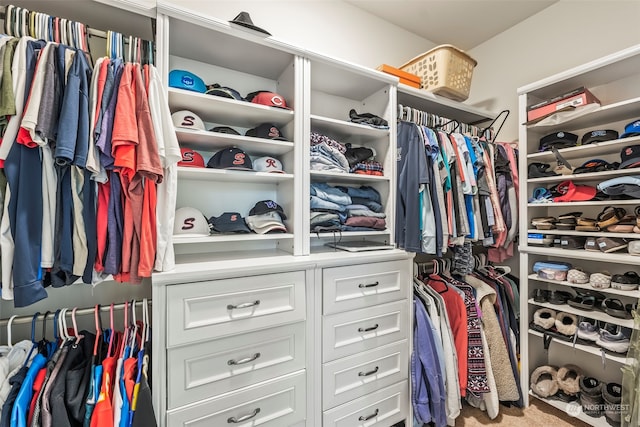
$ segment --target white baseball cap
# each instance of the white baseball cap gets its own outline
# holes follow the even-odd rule
[[[268,156],[258,158],[253,161],[253,169],[258,172],[279,173],[284,173],[282,163],[278,159]]]
[[[244,219],[251,230],[258,234],[265,234],[274,231],[286,232],[287,230],[283,223],[280,214],[277,212],[274,211],[263,214],[257,215],[249,215]]]
[[[175,128],[183,128],[201,130],[205,130],[205,125],[201,118],[194,113],[188,110],[181,110],[172,114],[172,120]]]
[[[183,207],[176,210],[173,233],[174,236],[180,235],[181,236],[210,236],[210,228],[207,219],[202,212],[197,209],[190,207]]]

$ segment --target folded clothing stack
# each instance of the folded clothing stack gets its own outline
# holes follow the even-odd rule
[[[310,137],[310,170],[317,171],[334,172],[349,173],[350,167],[349,163],[345,155],[347,149],[343,144],[325,135],[320,134],[316,132],[311,132]]]
[[[310,226],[312,232],[329,231],[361,231],[384,230],[386,226],[386,216],[383,211],[380,194],[374,188],[367,186],[356,187],[338,186],[334,187],[326,183],[312,183],[310,190],[310,205],[311,213]]]

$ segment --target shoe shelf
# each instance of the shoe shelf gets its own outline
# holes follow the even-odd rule
[[[587,207],[594,206],[607,206],[611,205],[615,206],[630,205],[640,205],[640,199],[628,199],[626,200],[608,200],[594,201],[572,202],[559,202],[537,203],[528,203],[526,207],[549,207],[553,208],[558,207],[578,207],[583,206]]]
[[[602,231],[600,232],[586,232],[571,230],[557,230],[559,229],[545,230],[530,229],[526,231],[529,233],[545,234],[554,235],[569,235],[589,237],[611,237],[631,239],[640,239],[640,233],[618,233]]]
[[[293,180],[294,175],[286,173],[281,174],[275,173],[244,171],[206,168],[178,167],[178,174],[179,178],[187,180],[212,181],[217,182],[239,182],[274,183]]]
[[[577,174],[563,175],[547,177],[526,179],[528,183],[541,183],[560,182],[568,180],[577,181],[593,181],[598,180],[603,181],[617,177],[631,175],[640,175],[640,168],[630,168],[626,169],[596,172]]]
[[[640,96],[601,106],[599,109],[559,124],[546,125],[528,126],[528,129],[543,130],[547,133],[551,133],[555,131],[566,130],[569,126],[573,129],[580,129],[584,127],[588,127],[595,129],[600,125],[608,124],[615,121],[626,120],[632,120],[638,117],[638,112],[640,109]]]
[[[282,127],[293,120],[294,114],[292,110],[281,109],[253,103],[204,94],[176,88],[169,87],[168,91],[169,103],[172,112],[185,109],[195,113],[205,122],[224,123],[229,126],[252,127],[257,123],[270,122]]]
[[[628,145],[640,143],[640,136],[625,138],[585,145],[560,149],[557,151],[567,160],[614,154],[619,154],[622,148]],[[557,159],[552,151],[529,153],[526,157],[530,160],[540,162],[553,162]]]
[[[199,244],[231,242],[262,241],[283,240],[291,240],[294,236],[290,233],[275,233],[265,234],[243,233],[239,233],[237,234],[225,234],[205,236],[173,236],[173,243],[177,245],[186,244]]]
[[[611,316],[603,312],[595,310],[590,311],[578,309],[566,304],[554,304],[543,302],[537,302],[532,298],[527,301],[530,304],[542,307],[548,308],[557,312],[562,312],[569,313],[584,317],[630,328],[634,328],[634,323],[633,319],[622,319]]]
[[[609,253],[581,250],[574,250],[546,247],[525,246],[521,245],[518,250],[522,253],[525,253],[541,255],[554,256],[565,258],[579,259],[635,265],[640,264],[640,256],[631,255],[626,252],[626,249],[617,252]]]
[[[624,364],[626,363],[626,355],[609,352],[602,348],[595,345],[590,345],[566,341],[553,337],[552,341],[557,343],[571,348],[575,348],[575,350],[590,353],[594,355],[602,357],[604,353],[605,359],[611,360],[617,363]],[[530,335],[538,336],[539,337],[543,337],[543,333],[535,330],[529,329],[528,331]]]
[[[564,286],[568,286],[573,288],[594,291],[602,293],[613,294],[617,295],[624,296],[636,299],[640,298],[640,290],[627,291],[610,288],[595,288],[588,284],[581,284],[571,283],[567,281],[559,281],[550,279],[546,279],[540,278],[536,273],[528,275],[529,280],[554,284]]]
[[[288,152],[294,150],[294,143],[287,141],[271,140],[240,135],[226,134],[225,133],[196,130],[176,128],[176,135],[181,146],[187,146],[192,149],[213,152],[230,146],[234,146],[248,152],[259,152],[268,155],[277,156]]]
[[[592,417],[584,413],[581,408],[577,410],[579,403],[571,404],[558,400],[543,398],[530,391],[529,395],[546,403],[566,413],[571,416],[595,427],[611,427],[604,416],[596,417]]]

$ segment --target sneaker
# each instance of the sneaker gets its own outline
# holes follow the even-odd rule
[[[621,400],[622,388],[621,384],[613,383],[609,383],[601,389],[605,405],[604,406],[605,417],[608,423],[613,426],[621,426]]]
[[[599,336],[599,328],[596,320],[585,318],[578,324],[578,338],[587,341],[596,342]]]
[[[603,384],[595,378],[586,376],[581,378],[579,383],[580,389],[580,393],[579,397],[583,412],[590,417],[600,417],[602,414],[602,409],[604,401],[602,395]]]
[[[628,351],[630,344],[631,329],[608,323],[600,329],[596,344],[601,347],[616,353],[625,353]]]

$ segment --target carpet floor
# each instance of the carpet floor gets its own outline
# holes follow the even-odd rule
[[[455,427],[475,427],[491,425],[514,427],[589,427],[589,425],[575,418],[568,415],[564,412],[545,403],[536,399],[531,399],[530,406],[524,409],[521,408],[500,406],[500,411],[498,416],[492,421],[485,412],[464,403],[460,416],[456,420]]]

